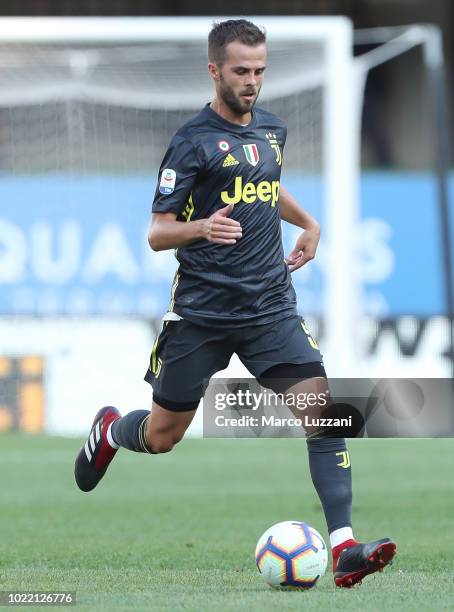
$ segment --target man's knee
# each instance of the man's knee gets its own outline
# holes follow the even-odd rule
[[[160,454],[169,452],[173,449],[174,445],[173,441],[167,437],[156,437],[158,438],[148,439],[147,441],[147,445],[151,453],[156,454]]]
[[[158,454],[170,452],[174,447],[184,436],[184,432],[174,431],[149,431],[146,436],[147,446],[152,454]]]
[[[152,409],[147,425],[145,436],[147,446],[151,453],[163,453],[171,451],[176,444],[182,439],[195,414],[196,410],[178,412],[178,411],[173,412],[161,406],[154,401]]]

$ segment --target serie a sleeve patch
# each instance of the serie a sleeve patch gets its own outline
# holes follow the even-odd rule
[[[162,170],[159,188],[159,192],[164,195],[169,195],[174,191],[176,182],[176,171],[170,168],[166,168]]]

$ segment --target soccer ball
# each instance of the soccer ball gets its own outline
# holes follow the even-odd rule
[[[307,589],[313,587],[324,574],[327,566],[328,554],[326,546],[322,537],[314,528],[303,522],[295,521],[286,521],[275,524],[262,535],[257,544],[255,554],[256,564],[263,579],[272,587],[282,589]]]

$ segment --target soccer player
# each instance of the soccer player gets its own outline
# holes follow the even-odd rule
[[[160,168],[149,234],[150,247],[156,251],[174,248],[180,265],[173,282],[169,312],[164,316],[162,330],[154,343],[146,379],[153,387],[152,411],[136,410],[123,417],[114,407],[103,407],[96,415],[88,439],[76,458],[75,477],[80,490],[89,491],[95,488],[120,447],[138,452],[154,454],[168,452],[182,439],[195,414],[210,377],[227,366],[234,351],[262,385],[276,390],[285,378],[296,382],[285,392],[308,392],[327,388],[326,376],[319,349],[296,309],[296,297],[290,275],[315,256],[319,238],[319,225],[279,183],[287,128],[278,117],[255,106],[266,68],[266,34],[251,22],[241,19],[215,23],[208,37],[209,73],[215,85],[215,97],[200,113],[180,128],[173,138]],[[349,587],[361,581],[364,576],[380,570],[391,561],[397,546],[388,538],[362,544],[354,540],[351,517],[352,490],[350,458],[343,438],[308,431],[307,442],[311,476],[323,506],[332,548],[335,585]],[[282,220],[303,229],[290,255],[284,260],[280,226]]]

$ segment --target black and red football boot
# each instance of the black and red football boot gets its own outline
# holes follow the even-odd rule
[[[118,449],[112,447],[107,440],[107,432],[110,424],[121,417],[120,413],[116,408],[108,406],[99,410],[94,419],[90,433],[84,445],[80,450],[75,462],[75,479],[78,486],[83,492],[88,492],[94,489],[105,474],[110,463],[116,454]]]
[[[379,540],[368,543],[357,543],[344,548],[340,553],[334,568],[334,579],[336,586],[350,588],[356,584],[361,582],[364,577],[377,571],[382,572],[385,566],[391,563],[393,558],[396,553],[397,544],[387,537]]]

